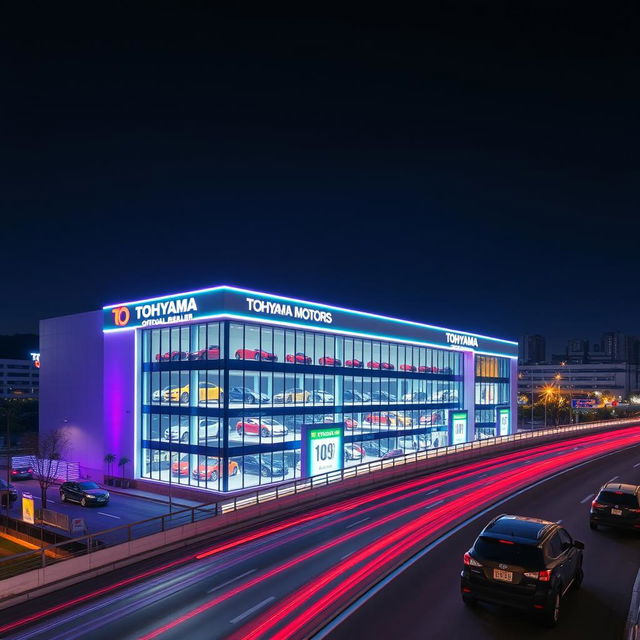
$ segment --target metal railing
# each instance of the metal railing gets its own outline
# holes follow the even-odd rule
[[[440,461],[445,457],[464,452],[475,452],[508,443],[534,442],[548,436],[578,434],[609,426],[637,425],[640,421],[636,418],[595,422],[551,428],[483,439],[456,445],[414,452],[406,455],[368,462],[312,477],[298,479],[230,498],[191,507],[75,538],[69,541],[48,545],[36,550],[0,558],[0,580],[25,571],[46,566],[55,562],[130,541],[190,523],[224,514],[337,483],[350,478],[365,476],[378,471],[400,467],[428,460]]]

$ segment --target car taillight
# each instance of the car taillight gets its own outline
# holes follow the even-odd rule
[[[543,582],[549,582],[551,578],[551,570],[543,570],[538,572],[525,572],[523,575],[526,577],[534,579]]]
[[[465,553],[463,558],[464,562],[465,565],[470,566],[474,566],[478,567],[482,566],[481,563],[480,563],[476,560],[467,552],[468,553]]]
[[[592,501],[592,508],[603,508],[605,505],[603,503],[599,503],[597,500],[593,500],[595,501]]]
[[[26,471],[28,471],[28,473],[33,473],[33,469],[30,468]]]
[[[634,513],[640,513],[640,509],[638,508],[629,508],[628,511]]]
[[[17,469],[16,471],[15,469],[11,471],[12,475],[17,475],[18,471],[17,473]]]

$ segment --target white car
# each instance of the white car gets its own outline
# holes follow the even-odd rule
[[[345,460],[349,461],[356,460],[362,460],[365,454],[363,448],[356,444],[344,444],[344,454]]]
[[[190,426],[187,424],[175,425],[165,429],[163,436],[163,440],[184,443],[189,443],[190,439]],[[212,438],[217,438],[219,433],[219,421],[211,418],[207,418],[199,420],[198,437],[199,443]]]
[[[312,393],[313,402],[318,403],[325,403],[330,404],[334,403],[334,396],[326,391],[318,390],[314,390]]]
[[[163,389],[159,390],[161,389],[155,390],[152,394],[152,402],[160,402],[167,393],[168,396],[169,391],[173,388],[172,386],[168,386]]]

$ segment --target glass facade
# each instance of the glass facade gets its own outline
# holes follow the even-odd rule
[[[225,320],[156,328],[141,328],[139,341],[140,401],[140,477],[222,491],[229,491],[301,477],[301,425],[333,423],[344,425],[344,466],[448,445],[449,411],[463,408],[463,355],[462,351],[343,336],[317,330],[304,330],[265,324]],[[495,430],[495,405],[509,403],[509,359],[477,356],[475,376],[476,428]]]

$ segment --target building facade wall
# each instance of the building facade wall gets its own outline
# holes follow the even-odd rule
[[[60,428],[66,428],[70,438],[70,446],[63,456],[66,460],[79,463],[82,477],[101,480],[103,473],[104,441],[103,408],[104,391],[103,386],[103,340],[101,311],[90,312],[44,320],[40,322],[40,381],[41,385],[40,402],[40,433],[45,434]]]

